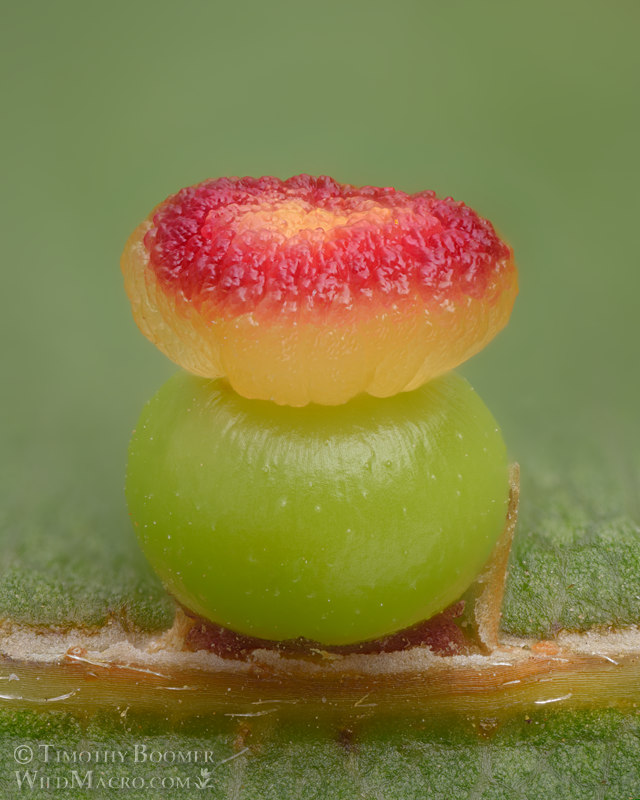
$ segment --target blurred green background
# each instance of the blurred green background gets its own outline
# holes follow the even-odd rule
[[[621,459],[638,444],[639,151],[640,6],[633,2],[412,2],[236,2],[113,0],[109,3],[28,1],[6,5],[2,35],[4,138],[3,148],[2,397],[3,492],[22,509],[47,508],[46,499],[66,493],[76,505],[89,493],[91,507],[124,508],[122,489],[127,441],[143,403],[175,369],[136,331],[123,290],[118,262],[127,235],[157,202],[184,185],[220,175],[326,173],[345,183],[391,185],[410,192],[429,188],[465,201],[490,219],[515,248],[521,276],[521,294],[509,327],[463,370],[502,424],[513,456],[525,463],[558,442],[601,442]]]

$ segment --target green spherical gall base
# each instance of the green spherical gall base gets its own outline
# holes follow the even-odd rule
[[[509,492],[507,455],[499,429],[487,408],[465,380],[454,374],[442,376],[417,390],[382,399],[362,395],[341,406],[292,408],[239,397],[223,380],[212,381],[179,372],[145,406],[130,445],[127,482],[128,506],[143,550],[169,591],[187,608],[206,619],[247,635],[280,641],[302,637],[326,644],[346,644],[377,638],[412,625],[441,611],[463,593],[483,567],[504,527]]]

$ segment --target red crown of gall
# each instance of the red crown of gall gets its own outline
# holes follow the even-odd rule
[[[284,181],[274,177],[218,178],[181,190],[159,206],[143,242],[149,254],[149,263],[165,293],[176,293],[197,307],[204,303],[216,307],[219,314],[241,314],[277,305],[280,312],[367,305],[375,301],[392,302],[410,294],[428,302],[482,297],[511,258],[510,247],[500,240],[491,224],[462,203],[449,198],[439,199],[431,190],[411,195],[391,188],[343,185],[326,176],[299,175]]]

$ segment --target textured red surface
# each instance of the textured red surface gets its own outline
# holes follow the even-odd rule
[[[346,308],[382,300],[393,301],[411,294],[435,303],[467,296],[481,299],[512,252],[498,237],[491,224],[465,205],[427,191],[411,195],[391,188],[361,187],[340,184],[330,178],[299,175],[284,181],[273,177],[253,178],[221,178],[183,189],[158,207],[144,241],[154,273],[166,293],[179,295],[195,305],[207,304],[224,314],[238,314],[272,306],[280,312],[341,306]]]
[[[443,612],[412,627],[376,640],[351,645],[331,646],[319,644],[302,639],[279,642],[242,635],[223,627],[198,618],[196,623],[187,634],[186,647],[193,651],[208,650],[223,658],[243,659],[256,649],[277,650],[285,654],[296,654],[331,653],[345,655],[356,653],[369,654],[397,652],[420,646],[427,646],[436,654],[444,656],[464,654],[469,652],[473,645],[455,620],[461,616],[464,610],[465,601],[458,601]]]

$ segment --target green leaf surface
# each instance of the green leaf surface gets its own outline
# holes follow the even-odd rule
[[[103,626],[110,620],[116,620],[125,626],[149,630],[164,628],[172,623],[175,604],[166,594],[139,551],[120,495],[104,497],[92,469],[77,469],[75,458],[84,456],[84,441],[80,438],[67,442],[67,448],[76,447],[76,452],[66,452],[68,460],[44,474],[36,469],[28,475],[20,470],[12,474],[12,466],[25,463],[25,453],[18,444],[3,450],[2,511],[0,526],[0,546],[3,556],[0,565],[0,617],[14,622],[38,626],[70,627],[75,626]]]
[[[594,440],[586,453],[583,444],[561,438],[562,445],[553,449],[553,464],[542,464],[533,454],[522,465],[521,510],[519,524],[512,551],[503,609],[502,626],[504,631],[523,636],[550,637],[562,629],[584,630],[594,626],[619,627],[640,622],[640,531],[637,514],[637,485],[632,439],[612,459],[603,444],[600,451],[594,449]]]
[[[334,800],[411,800],[463,798],[482,800],[536,800],[543,797],[558,800],[629,800],[640,796],[640,718],[637,709],[608,709],[596,711],[544,711],[515,715],[501,723],[492,718],[385,718],[345,728],[325,723],[273,719],[252,724],[226,717],[194,718],[179,723],[166,718],[109,712],[88,719],[61,712],[18,711],[0,713],[0,789],[3,797],[21,796],[19,781],[23,784],[22,794],[29,796],[29,778],[36,782],[30,796],[50,796],[40,780],[49,781],[51,796],[81,800],[122,795],[133,798],[159,797],[192,798],[196,796],[242,800],[312,800],[330,798]]]

